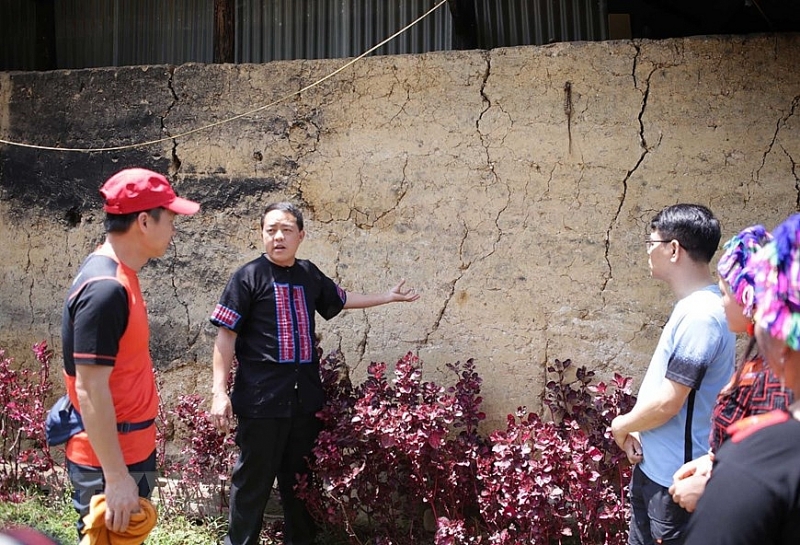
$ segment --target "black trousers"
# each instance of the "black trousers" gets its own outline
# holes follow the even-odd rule
[[[67,459],[66,463],[68,473],[73,489],[73,505],[80,518],[76,524],[79,542],[82,537],[85,525],[83,519],[89,512],[91,499],[93,495],[104,493],[105,483],[101,467],[87,466],[74,463]],[[127,466],[130,473],[138,485],[140,497],[149,498],[156,484],[156,454],[155,449],[148,458],[140,462]]]
[[[302,501],[295,498],[294,489],[297,474],[305,474],[309,471],[307,462],[321,427],[321,423],[313,413],[283,418],[238,418],[236,443],[240,450],[240,455],[232,474],[229,519],[229,532],[225,539],[225,545],[258,545],[263,522],[263,516],[274,482],[277,477],[284,516],[284,542],[288,545],[310,545],[315,540],[316,526]]]
[[[682,545],[686,538],[686,531],[689,521],[690,513],[674,502],[667,488],[653,481],[636,465],[633,472],[629,494],[632,509],[628,545],[652,545],[656,544],[671,545]]]

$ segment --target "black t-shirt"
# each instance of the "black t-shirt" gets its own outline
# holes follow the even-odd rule
[[[83,263],[69,291],[63,308],[62,323],[62,340],[65,371],[70,376],[75,377],[75,363],[113,366],[119,349],[120,340],[128,325],[129,311],[124,270],[115,260],[108,256],[92,254]]]
[[[319,374],[317,346],[315,335],[315,314],[318,313],[327,320],[342,312],[347,294],[308,260],[298,260],[290,267],[276,266],[263,255],[239,269],[232,275],[210,319],[214,325],[225,327],[237,333],[235,352],[238,363],[231,399],[235,414],[247,417],[282,417],[318,411],[325,402]]]
[[[716,456],[714,468],[705,490],[690,520],[686,545],[797,545],[800,541],[800,422],[790,417],[787,421],[767,426],[739,440],[735,436],[723,444]]]

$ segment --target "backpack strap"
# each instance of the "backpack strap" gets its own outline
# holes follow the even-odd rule
[[[144,421],[135,423],[127,422],[117,423],[117,429],[119,433],[124,434],[148,428],[155,423],[155,419],[151,419]]]
[[[695,400],[696,390],[692,388],[687,400],[687,412],[685,430],[684,459],[684,463],[691,461],[693,459],[692,452],[692,423]]]

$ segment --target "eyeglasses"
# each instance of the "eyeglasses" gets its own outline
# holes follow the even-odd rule
[[[649,253],[655,245],[659,243],[668,243],[673,242],[671,241],[676,239],[666,240],[655,240],[647,238],[645,241],[646,249]]]

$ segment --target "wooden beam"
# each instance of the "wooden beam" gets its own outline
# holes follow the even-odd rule
[[[231,63],[235,62],[235,0],[214,0],[214,54],[213,63]]]

